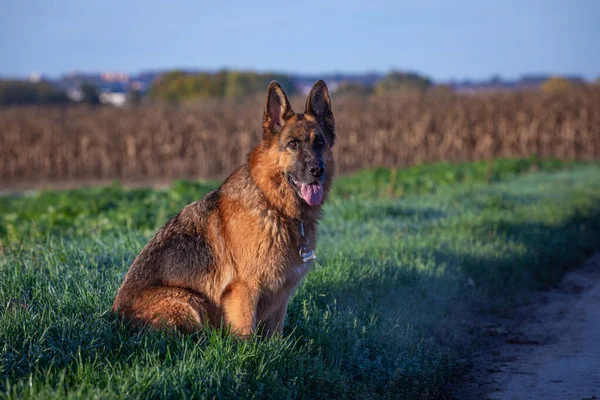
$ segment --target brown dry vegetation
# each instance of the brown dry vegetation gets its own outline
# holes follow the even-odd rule
[[[211,101],[185,106],[150,105],[126,108],[73,106],[63,107],[22,107],[0,108],[0,187],[10,187],[16,184],[78,180],[122,179],[132,181],[164,180],[183,177],[222,178],[244,161],[247,153],[259,140],[261,133],[262,102],[258,99],[248,99],[242,102]],[[600,157],[600,87],[592,86],[554,94],[526,93],[471,95],[428,94],[419,96],[358,98],[346,97],[333,99],[338,137],[336,155],[339,172],[343,173],[362,168],[380,166],[402,166],[444,160],[455,162],[500,157],[551,156],[563,159],[595,159]],[[302,100],[294,99],[295,111],[301,111]]]

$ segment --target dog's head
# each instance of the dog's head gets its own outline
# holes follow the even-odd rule
[[[310,206],[319,206],[323,202],[324,194],[329,188],[334,167],[332,150],[335,140],[335,125],[328,90],[324,81],[319,80],[314,85],[307,98],[304,114],[295,114],[292,109],[286,93],[276,81],[270,83],[264,108],[263,125],[264,131],[263,142],[270,152],[277,152],[277,166],[284,178],[282,182],[288,185],[297,196]]]

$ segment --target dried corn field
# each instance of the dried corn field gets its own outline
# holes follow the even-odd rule
[[[222,178],[245,160],[245,156],[260,139],[262,105],[260,99],[249,99],[243,102],[210,101],[198,104],[181,106],[153,105],[125,108],[73,106],[67,107],[24,107],[0,108],[0,188],[40,183],[118,179],[145,182],[183,177]],[[525,93],[466,95],[431,95],[390,98],[334,98],[333,103],[338,135],[336,154],[339,172],[343,173],[358,169],[379,166],[402,166],[444,160],[454,162],[487,159],[498,157],[551,156],[563,159],[595,159],[600,157],[600,87],[594,86],[552,95]],[[294,99],[295,110],[301,111],[302,99]]]

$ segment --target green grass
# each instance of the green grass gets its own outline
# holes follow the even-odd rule
[[[0,313],[0,398],[154,398],[183,397],[206,398],[437,398],[446,384],[466,369],[469,352],[476,344],[478,319],[489,314],[509,315],[514,306],[526,300],[528,291],[557,282],[566,267],[576,265],[600,245],[600,165],[531,159],[455,165],[439,164],[399,170],[379,169],[337,179],[319,232],[318,261],[290,304],[284,338],[241,342],[213,330],[194,336],[124,330],[108,313],[124,272],[153,232],[182,207],[215,187],[216,183],[176,182],[169,190],[130,190],[118,186],[55,192],[43,192],[0,198]]]

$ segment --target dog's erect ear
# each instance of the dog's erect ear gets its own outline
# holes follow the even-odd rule
[[[331,146],[333,146],[335,139],[335,124],[333,114],[331,108],[330,96],[326,85],[323,80],[320,80],[315,83],[308,96],[306,104],[305,113],[314,116],[321,126]]]
[[[277,81],[273,81],[269,84],[264,110],[263,120],[264,134],[276,134],[280,132],[284,126],[287,119],[288,119],[294,115],[288,98],[285,92]]]

